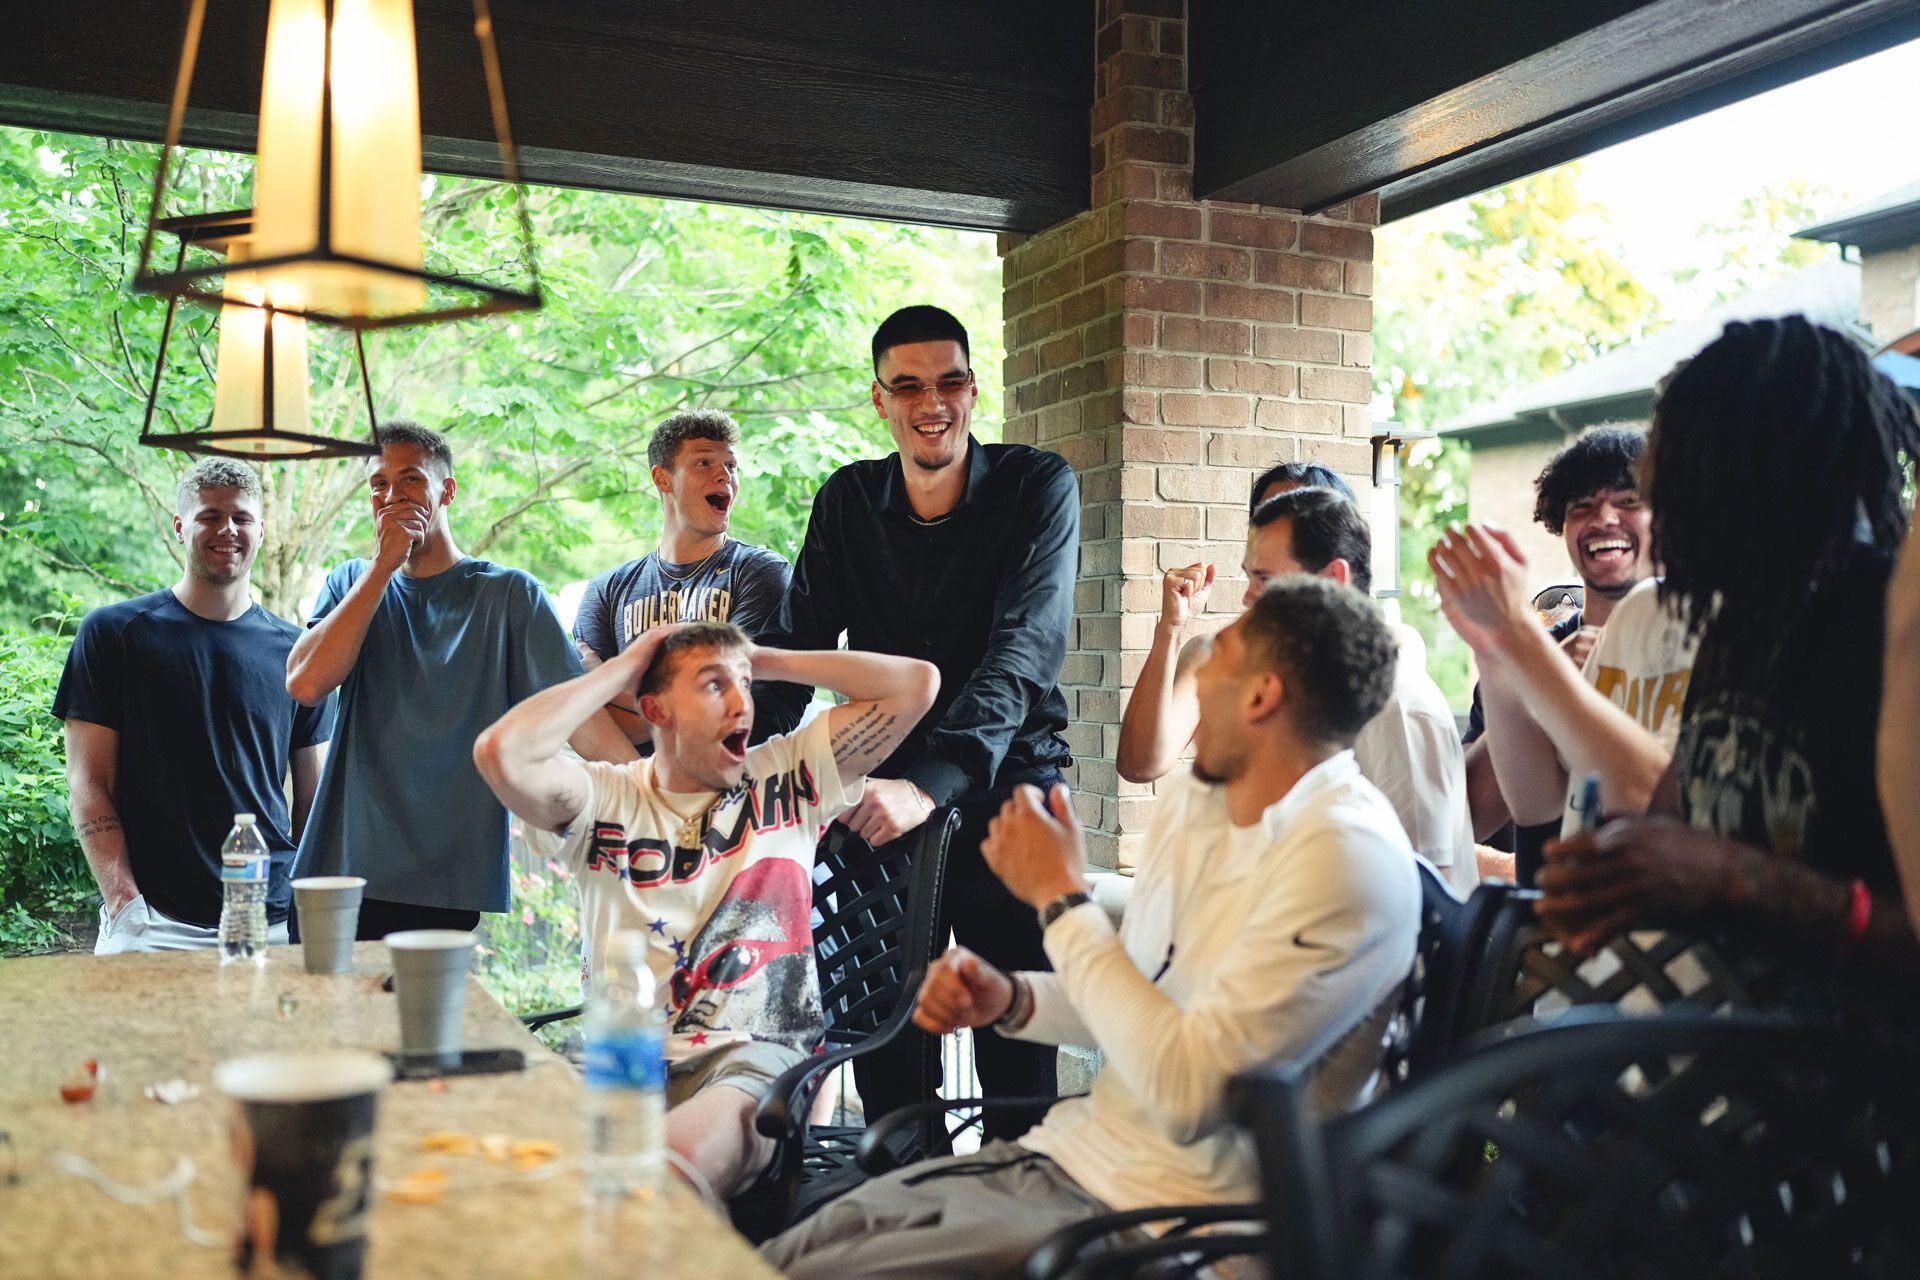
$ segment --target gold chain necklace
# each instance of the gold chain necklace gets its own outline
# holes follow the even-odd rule
[[[656,569],[662,579],[671,584],[679,586],[696,577],[708,567],[730,544],[730,538],[723,538],[721,544],[706,557],[678,575],[668,570],[668,562],[656,551]]]
[[[696,849],[700,847],[706,818],[722,797],[723,793],[717,793],[691,816],[682,814],[666,801],[659,780],[657,770],[650,759],[649,766],[651,785],[648,790],[649,804],[665,811],[680,823],[675,843],[675,848]]]

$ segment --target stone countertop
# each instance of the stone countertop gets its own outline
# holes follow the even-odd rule
[[[230,1236],[239,1222],[240,1176],[229,1155],[230,1103],[212,1086],[213,1067],[223,1059],[261,1051],[334,1048],[397,1049],[398,1019],[394,996],[379,989],[388,968],[384,943],[358,943],[351,975],[307,975],[296,947],[271,947],[267,964],[220,966],[214,952],[113,956],[60,956],[0,961],[0,1037],[7,1068],[0,1075],[0,1131],[9,1132],[18,1165],[18,1185],[7,1185],[7,1154],[0,1148],[0,1276],[40,1279],[231,1276],[228,1252],[191,1243],[181,1231],[173,1203],[125,1206],[49,1162],[54,1152],[75,1152],[124,1184],[158,1183],[184,1155],[197,1167],[186,1197],[196,1226]],[[606,1275],[762,1280],[774,1274],[729,1226],[675,1183],[656,1205],[631,1204],[614,1230],[620,1241],[614,1259],[583,1241],[582,1186],[577,1166],[584,1130],[582,1087],[572,1071],[470,978],[462,1023],[465,1048],[520,1048],[530,1063],[524,1072],[391,1085],[380,1097],[376,1131],[376,1180],[434,1167],[448,1172],[448,1192],[438,1204],[409,1205],[375,1195],[366,1275],[371,1280],[395,1277],[566,1277]],[[480,1158],[424,1154],[421,1137],[439,1131],[553,1140],[564,1171],[533,1178]],[[92,1102],[66,1104],[58,1089],[91,1056],[103,1065],[102,1085]],[[143,1097],[145,1085],[177,1076],[201,1088],[198,1099],[172,1107]]]

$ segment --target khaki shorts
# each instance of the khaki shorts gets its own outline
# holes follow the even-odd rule
[[[763,1041],[748,1041],[719,1047],[669,1065],[667,1099],[669,1107],[677,1106],[709,1088],[723,1085],[747,1093],[756,1103],[767,1095],[778,1076],[808,1057],[803,1052],[784,1045]]]

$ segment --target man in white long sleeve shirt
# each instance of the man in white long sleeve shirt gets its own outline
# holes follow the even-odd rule
[[[1016,1276],[1028,1252],[1051,1232],[1095,1213],[1173,1203],[1229,1203],[1257,1196],[1252,1144],[1225,1116],[1225,1086],[1232,1076],[1269,1059],[1329,1057],[1326,1075],[1345,1084],[1338,1106],[1369,1096],[1382,1049],[1378,1035],[1348,1035],[1397,990],[1413,963],[1420,898],[1414,855],[1389,803],[1357,770],[1350,744],[1386,701],[1394,678],[1395,646],[1375,607],[1357,590],[1297,574],[1278,580],[1218,637],[1196,680],[1200,707],[1193,770],[1162,791],[1125,922],[1118,934],[1086,894],[1083,842],[1066,789],[1021,789],[991,825],[984,855],[1014,896],[1040,912],[1052,973],[1005,974],[959,947],[937,961],[921,990],[914,1021],[936,1035],[966,1026],[1032,1041],[1097,1045],[1107,1062],[1088,1097],[1063,1101],[1017,1142],[989,1142],[977,1154],[923,1162],[864,1185],[765,1246],[766,1257],[794,1278]]]

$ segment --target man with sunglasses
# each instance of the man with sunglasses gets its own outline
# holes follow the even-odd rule
[[[842,821],[876,846],[915,830],[937,807],[957,806],[963,819],[951,850],[942,906],[959,942],[1007,971],[1047,968],[1038,921],[988,870],[979,850],[988,822],[1021,783],[1049,789],[1072,758],[1063,739],[1068,707],[1057,683],[1068,641],[1077,563],[1079,498],[1075,475],[1060,456],[1022,445],[983,444],[970,437],[970,415],[977,397],[966,329],[946,310],[925,305],[902,308],[882,322],[872,340],[871,404],[888,425],[897,453],[841,467],[819,490],[783,609],[765,642],[787,649],[832,649],[844,630],[850,648],[926,659],[941,671],[941,691],[931,710],[870,777],[863,798]],[[1057,1089],[1053,1048],[979,1036],[973,1042],[983,1090],[992,1095],[1052,1095]],[[856,1079],[868,1116],[931,1094],[934,1081],[910,1079],[903,1062],[881,1051],[856,1060]],[[785,690],[762,693],[776,731],[796,723],[804,702]],[[988,1121],[989,1137],[1011,1136],[1022,1127],[1015,1116]]]
[[[933,702],[939,675],[929,663],[859,652],[794,653],[758,648],[732,624],[706,622],[655,627],[588,673],[522,701],[478,737],[473,760],[498,799],[526,821],[536,851],[564,862],[577,882],[588,965],[604,965],[616,931],[641,932],[668,1024],[668,1143],[724,1197],[744,1188],[766,1164],[772,1145],[753,1132],[752,1112],[780,1073],[806,1059],[824,1028],[810,929],[813,853],[825,827],[858,799],[866,771],[887,755]],[[748,748],[755,678],[823,683],[849,699],[796,733]],[[616,696],[630,698],[650,728],[655,751],[648,761],[586,762],[566,751],[569,736]]]

